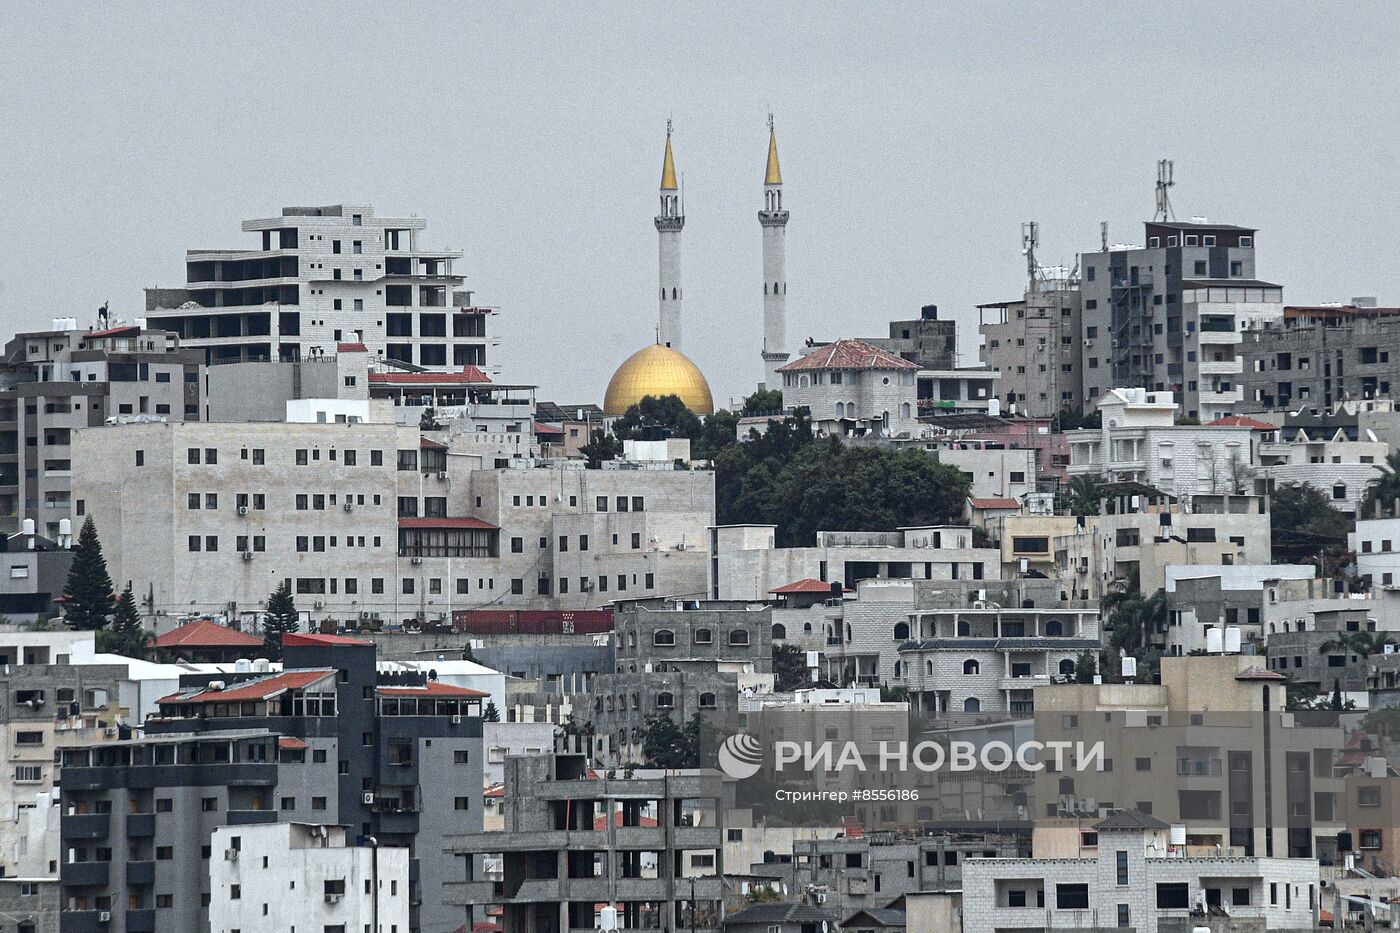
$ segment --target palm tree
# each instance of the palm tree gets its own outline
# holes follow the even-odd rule
[[[1396,518],[1396,504],[1400,499],[1400,450],[1388,455],[1382,473],[1371,482],[1357,517],[1370,517],[1376,515],[1378,505],[1380,511]]]
[[[1103,482],[1103,476],[1082,474],[1071,477],[1068,487],[1069,512],[1074,516],[1099,515],[1100,505],[1098,488]]]
[[[1374,654],[1384,654],[1387,646],[1393,646],[1398,644],[1390,634],[1381,632],[1374,633],[1368,632],[1357,632],[1351,634],[1347,640],[1351,650],[1361,657],[1366,658]]]

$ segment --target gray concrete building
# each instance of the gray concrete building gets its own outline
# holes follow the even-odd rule
[[[465,278],[452,267],[462,257],[461,251],[429,248],[419,240],[428,223],[421,217],[381,217],[367,204],[283,208],[279,216],[243,221],[242,231],[260,236],[258,248],[187,251],[184,287],[146,290],[146,312],[151,325],[176,332],[187,346],[198,348],[209,362],[306,359],[329,355],[341,343],[363,343],[375,358],[436,370],[475,366],[491,374],[499,371],[493,355],[497,340],[486,324],[496,309],[473,306],[470,292],[459,291]]]
[[[1400,354],[1394,351],[1400,343],[1400,308],[1377,308],[1373,300],[1355,299],[1349,305],[1287,306],[1281,318],[1266,327],[1246,332],[1238,351],[1244,363],[1240,379],[1245,394],[1241,410],[1262,411],[1307,407],[1330,408],[1340,402],[1388,398],[1393,387],[1400,389]]]
[[[1245,397],[1240,382],[1245,364],[1238,352],[1245,332],[1282,318],[1282,286],[1255,278],[1255,229],[1202,222],[1180,223],[1174,221],[1145,223],[1145,246],[1118,246],[1081,254],[1083,346],[1082,399],[1086,409],[1111,388],[1125,386],[1176,393],[1184,415],[1206,422],[1227,414]]]
[[[56,598],[63,595],[72,558],[72,535],[65,539],[63,544],[35,534],[21,532],[7,536],[0,536],[0,557],[6,572],[0,574],[0,614],[12,622],[21,623],[52,619],[60,614]]]
[[[996,389],[1004,411],[1034,417],[1052,417],[1061,411],[1084,412],[1089,401],[1083,397],[1083,347],[1082,300],[1078,278],[1064,270],[1054,270],[1056,274],[1034,280],[1022,299],[978,305],[982,343],[979,351],[982,364],[1001,373]]]
[[[81,329],[74,318],[55,319],[53,330],[18,334],[5,345],[0,370],[0,531],[15,533],[25,518],[34,520],[38,533],[55,540],[60,536],[63,519],[73,519],[71,488],[73,465],[72,437],[79,428],[143,420],[178,421],[199,419],[202,402],[198,353],[182,348],[174,334],[137,325]]]
[[[602,911],[616,910],[616,928],[715,931],[721,927],[724,896],[723,787],[718,772],[694,770],[660,772],[639,771],[625,777],[615,772],[592,772],[582,748],[564,739],[555,755],[511,758],[506,761],[503,831],[455,835],[446,842],[468,867],[462,880],[447,885],[448,900],[457,905],[498,905],[504,910],[500,922],[505,930],[553,933],[604,928]],[[488,875],[483,865],[498,866]]]
[[[957,368],[957,325],[955,320],[939,318],[937,305],[924,305],[917,318],[891,321],[889,325],[889,337],[861,338],[864,342],[888,351],[914,364],[921,370],[952,370]]]

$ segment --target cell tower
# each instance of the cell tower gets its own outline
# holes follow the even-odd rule
[[[1022,253],[1027,259],[1027,267],[1028,277],[1032,287],[1037,283],[1039,276],[1039,267],[1035,255],[1035,251],[1039,244],[1039,224],[1035,221],[1022,223]]]
[[[1173,173],[1174,161],[1162,159],[1157,163],[1156,200],[1156,210],[1153,221],[1158,222],[1174,221],[1174,213],[1169,198],[1169,189],[1174,186]]]

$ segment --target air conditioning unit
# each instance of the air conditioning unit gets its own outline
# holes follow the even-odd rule
[[[423,561],[421,557],[415,556],[410,559],[410,563],[413,565],[421,565]]]
[[[372,792],[365,792],[363,795],[363,801],[364,805],[373,805],[375,801],[375,794]]]
[[[237,861],[239,856],[239,850],[237,849],[232,848],[225,850],[224,857],[226,861]]]
[[[446,481],[448,478],[448,472],[444,470],[437,473],[437,478],[442,481]]]
[[[325,903],[335,905],[341,900],[342,895],[338,894],[325,894]]]
[[[316,600],[313,604],[314,608],[319,610],[325,608],[325,602],[322,600]]]
[[[354,503],[347,500],[344,504],[344,511],[349,512],[353,511],[354,507]]]
[[[451,725],[461,725],[463,717],[460,715],[453,715],[451,718]]]
[[[248,506],[237,506],[237,514],[241,516],[247,515],[249,510]]]
[[[97,918],[99,923],[111,923],[111,911],[100,911]]]
[[[245,561],[252,561],[254,554],[250,551],[242,552],[242,559]]]

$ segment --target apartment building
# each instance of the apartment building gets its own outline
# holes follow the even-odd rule
[[[1217,654],[1161,658],[1160,683],[1057,684],[1036,689],[1035,739],[1045,743],[1068,740],[1103,745],[1102,763],[1078,768],[1068,755],[1058,764],[1050,760],[1035,776],[1035,853],[1047,857],[1078,856],[1103,843],[1092,836],[1093,824],[1116,809],[1131,808],[1181,828],[1173,844],[1187,855],[1236,855],[1318,860],[1327,865],[1337,864],[1337,834],[1342,828],[1342,783],[1334,768],[1346,740],[1335,713],[1285,713],[1285,676],[1267,669],[1258,655]]]
[[[1225,422],[1202,425],[1175,424],[1177,406],[1172,393],[1147,391],[1139,388],[1115,388],[1098,399],[1097,406],[1102,418],[1102,427],[1067,432],[1070,453],[1069,476],[1086,475],[1121,481],[1146,483],[1185,500],[1196,494],[1247,493],[1252,487],[1251,468],[1256,464],[1253,427]]]
[[[1330,437],[1310,435],[1304,430],[1296,430],[1288,442],[1271,435],[1262,439],[1258,447],[1258,466],[1255,471],[1256,480],[1268,490],[1305,485],[1311,486],[1329,500],[1333,508],[1349,514],[1356,514],[1371,484],[1382,475],[1382,467],[1390,451],[1389,444],[1378,440],[1350,440],[1340,432]]]
[[[1205,422],[1229,414],[1244,396],[1239,382],[1245,365],[1238,351],[1245,332],[1283,318],[1282,286],[1255,279],[1255,229],[1199,222],[1181,223],[1149,222],[1145,226],[1146,247],[1116,246],[1080,255],[1083,338],[1083,402],[1089,405],[1116,386],[1136,386],[1151,392],[1169,392],[1181,398],[1184,415]]]
[[[1172,565],[1165,568],[1165,590],[1169,614],[1169,620],[1163,646],[1166,654],[1183,655],[1206,650],[1210,641],[1209,631],[1238,628],[1242,643],[1261,646],[1281,628],[1286,631],[1294,625],[1289,619],[1295,612],[1313,614],[1318,607],[1305,608],[1296,601],[1306,599],[1309,592],[1323,588],[1315,584],[1316,568],[1310,565],[1273,564],[1269,565],[1236,564],[1232,565]]]
[[[1083,362],[1083,303],[1078,276],[1060,268],[1051,275],[1035,278],[1021,299],[979,305],[980,354],[982,364],[999,372],[998,395],[1004,411],[1034,418],[1051,418],[1063,410],[1078,413],[1085,410]]]
[[[613,637],[616,651],[616,673],[599,674],[593,681],[591,719],[595,732],[595,753],[619,763],[640,763],[647,718],[662,715],[681,725],[697,714],[706,717],[732,716],[737,710],[741,690],[771,692],[773,687],[771,606],[743,601],[652,599],[636,599],[617,604]]]
[[[940,370],[951,370],[957,367],[957,322],[951,319],[939,319],[937,305],[923,305],[918,318],[890,321],[889,326],[889,337],[863,338],[863,342],[892,353],[916,365],[919,369]]]
[[[1347,304],[1285,307],[1280,319],[1245,333],[1238,350],[1244,364],[1240,378],[1244,393],[1244,410],[1283,410],[1303,405],[1330,408],[1340,402],[1388,398],[1393,386],[1400,387],[1400,353],[1391,359],[1400,329],[1400,308],[1379,308],[1373,299],[1356,298]]]
[[[971,496],[982,499],[998,498],[1020,500],[1027,495],[1038,491],[1037,451],[1029,448],[1008,448],[959,443],[935,446],[929,454],[939,462],[956,468],[969,479]]]
[[[313,931],[330,929],[388,931],[410,929],[410,848],[362,841],[355,844],[345,826],[284,822],[264,825],[246,824],[217,827],[211,836],[209,930],[214,933],[287,927]]]
[[[1380,651],[1375,661],[1349,641],[1356,635],[1365,634],[1375,638],[1387,632],[1394,638],[1400,635],[1400,622],[1393,613],[1378,611],[1383,603],[1373,599],[1320,596],[1312,598],[1298,593],[1296,599],[1266,603],[1264,609],[1268,633],[1265,643],[1267,664],[1270,669],[1286,676],[1299,689],[1326,695],[1340,687],[1345,699],[1353,700],[1359,709],[1369,706],[1368,686],[1381,656]],[[1285,588],[1270,587],[1271,593]]]
[[[60,535],[57,541],[32,533],[33,519],[26,519],[21,522],[21,530],[13,535],[0,535],[0,559],[9,572],[0,575],[0,614],[12,622],[25,623],[51,619],[61,614],[56,601],[63,594],[72,560],[71,520],[59,520]]]
[[[999,555],[995,548],[973,546],[973,530],[967,526],[926,526],[874,532],[817,532],[815,547],[775,547],[775,525],[732,525],[709,528],[711,564],[710,588],[714,599],[763,599],[773,590],[799,580],[810,579],[839,584],[852,591],[862,579],[962,581],[994,580],[998,577]]]
[[[144,424],[94,428],[77,433],[78,514],[95,518],[114,578],[144,594],[146,614],[218,613],[255,628],[263,599],[283,580],[291,580],[298,607],[316,622],[407,624],[450,620],[452,611],[480,606],[512,608],[584,608],[601,605],[621,593],[701,593],[706,585],[705,530],[713,520],[713,474],[702,470],[588,470],[558,463],[551,469],[478,469],[473,447],[435,441],[417,428],[372,420],[344,423]],[[174,503],[173,508],[151,510],[151,502]]]
[[[1073,609],[1021,609],[973,608],[911,612],[907,621],[896,625],[892,636],[900,643],[894,681],[907,687],[912,707],[932,717],[1001,713],[1028,714],[1036,711],[1034,688],[1073,675],[1078,658],[1085,650],[1097,654],[1102,644],[1098,611]]]
[[[1389,588],[1400,582],[1400,518],[1367,518],[1356,521],[1355,531],[1348,534],[1348,548],[1356,557],[1357,575],[1372,585]]]
[[[919,434],[916,376],[919,366],[899,356],[860,340],[844,339],[830,344],[807,348],[807,352],[777,370],[781,376],[784,406],[791,413],[805,408],[809,412],[814,430],[824,434],[839,436],[913,437]]]
[[[198,354],[182,347],[174,334],[137,325],[81,329],[74,318],[59,318],[51,330],[18,334],[5,345],[0,371],[0,532],[17,533],[24,519],[33,519],[37,531],[49,539],[59,539],[62,521],[72,519],[71,480],[73,473],[72,435],[79,429],[102,424],[150,419],[168,421],[199,420],[202,402]]]
[[[242,230],[260,237],[257,249],[187,250],[184,288],[146,289],[146,313],[150,325],[175,332],[185,345],[200,350],[208,362],[305,359],[330,355],[340,343],[364,343],[373,357],[430,370],[458,370],[469,364],[493,375],[499,372],[493,353],[497,342],[487,323],[497,310],[473,306],[470,292],[459,291],[465,278],[453,270],[461,251],[429,248],[420,241],[428,222],[421,217],[380,217],[369,204],[283,208],[279,216],[243,221]]]
[[[482,773],[482,693],[406,674],[377,676],[374,643],[339,636],[290,634],[284,637],[283,670],[186,676],[179,691],[161,699],[157,715],[146,721],[144,737],[64,751],[62,832],[66,855],[60,871],[64,909],[63,930],[170,933],[209,928],[212,900],[210,860],[228,858],[227,850],[214,850],[215,830],[286,822],[339,824],[358,837],[374,837],[380,847],[410,847],[408,930],[450,930],[471,919],[467,910],[446,905],[443,885],[461,869],[443,850],[445,835],[480,830]]]
[[[1142,933],[1182,932],[1209,926],[1209,912],[1259,923],[1262,930],[1315,929],[1322,896],[1319,864],[1314,858],[1184,855],[1172,841],[1172,827],[1154,816],[1130,809],[1117,812],[1092,824],[1097,846],[1075,857],[997,858],[971,857],[963,864],[963,929],[1003,933],[1059,929],[1098,930],[1129,928]]]
[[[554,755],[509,758],[506,763],[502,831],[455,835],[446,842],[467,867],[465,878],[447,886],[447,896],[454,905],[499,905],[503,929],[549,933],[606,928],[717,931],[722,927],[724,896],[723,790],[718,772],[698,770],[637,771],[628,776],[591,770],[583,748],[564,739]],[[482,865],[500,866],[488,875]]]

